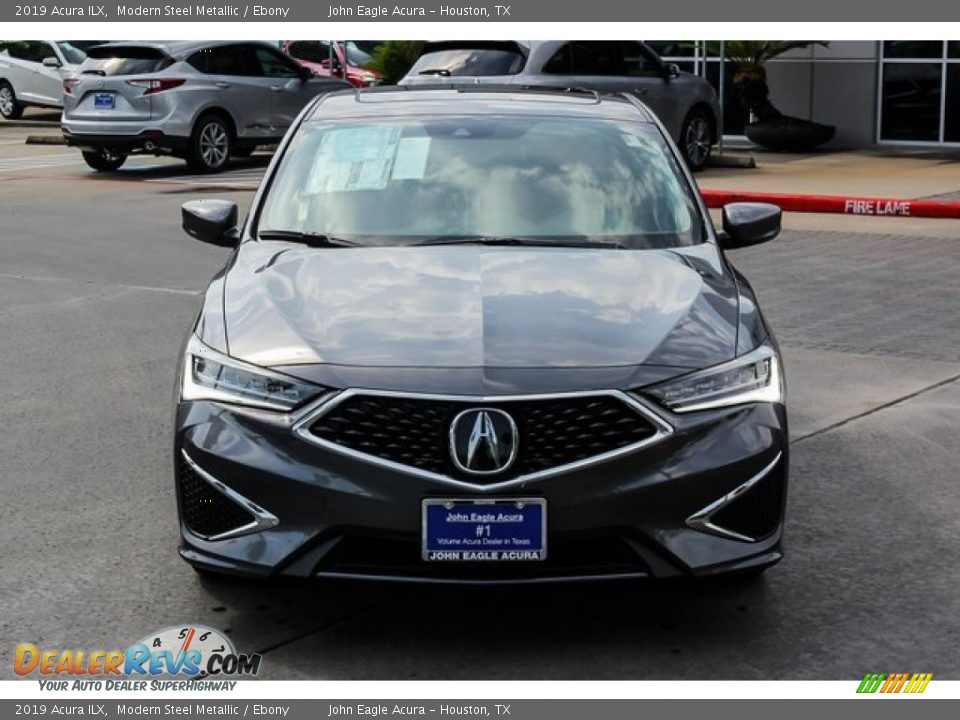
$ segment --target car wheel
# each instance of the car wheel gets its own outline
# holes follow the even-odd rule
[[[681,151],[690,169],[696,171],[703,169],[709,160],[712,148],[713,129],[711,120],[708,114],[702,110],[694,109],[686,118],[680,136]]]
[[[190,151],[187,158],[187,162],[194,171],[202,173],[216,173],[223,169],[227,163],[233,150],[233,142],[230,128],[224,120],[217,116],[207,116],[199,121],[191,139]]]
[[[95,151],[83,151],[82,155],[88,166],[97,171],[102,172],[112,172],[118,170],[125,162],[127,158],[126,154],[107,149],[103,149]]]
[[[9,120],[15,120],[21,117],[23,112],[24,107],[17,101],[15,93],[12,86],[7,81],[0,81],[0,115]]]

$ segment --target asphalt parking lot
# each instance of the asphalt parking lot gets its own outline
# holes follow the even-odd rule
[[[178,557],[170,440],[173,377],[180,342],[197,309],[198,294],[229,253],[188,239],[179,229],[179,204],[198,197],[226,197],[247,206],[267,157],[259,156],[214,179],[191,177],[180,163],[143,158],[115,175],[95,176],[68,147],[23,145],[29,129],[0,126],[0,469],[2,570],[0,578],[0,677],[11,678],[13,645],[30,641],[49,648],[122,648],[157,629],[180,623],[203,623],[228,631],[242,652],[264,652],[263,677],[279,679],[855,679],[867,672],[932,672],[938,678],[960,679],[958,620],[960,616],[960,312],[960,222],[818,217],[790,218],[781,239],[731,256],[752,281],[785,352],[793,442],[785,560],[760,581],[469,589],[339,583],[278,585],[201,581]]]

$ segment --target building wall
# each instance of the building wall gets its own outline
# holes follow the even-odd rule
[[[820,46],[794,51],[768,64],[768,80],[771,100],[778,109],[787,114],[836,126],[836,136],[825,148],[842,149],[873,146],[876,142],[877,103],[878,43],[870,41],[833,41],[826,49]]]

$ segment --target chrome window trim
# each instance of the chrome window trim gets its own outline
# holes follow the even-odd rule
[[[291,431],[306,441],[323,448],[358,460],[462,489],[483,492],[493,492],[548,478],[556,475],[581,469],[626,455],[661,441],[674,432],[674,427],[639,399],[621,390],[598,390],[552,393],[481,396],[448,394],[438,394],[349,388],[331,397],[326,397],[306,409],[301,417],[295,421]],[[319,437],[310,432],[310,425],[343,402],[355,396],[368,396],[458,402],[480,405],[494,403],[606,396],[616,398],[652,423],[656,431],[648,438],[620,448],[574,462],[490,484],[477,484],[392,461],[346,447]]]
[[[731,503],[763,479],[775,468],[782,458],[782,452],[778,452],[775,458],[757,474],[722,497],[693,514],[686,519],[686,525],[692,529],[730,539],[746,542],[757,542],[760,538],[749,537],[716,525],[711,522],[713,515]]]
[[[279,525],[279,519],[274,515],[229,487],[204,470],[189,456],[185,450],[181,449],[181,454],[190,467],[205,481],[215,489],[229,499],[242,507],[253,515],[254,520],[247,524],[219,534],[207,536],[197,533],[188,527],[191,533],[207,541],[219,541],[269,529]]]

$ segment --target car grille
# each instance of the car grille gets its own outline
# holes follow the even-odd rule
[[[540,399],[487,402],[357,394],[344,399],[313,422],[309,429],[312,435],[345,448],[426,472],[454,477],[467,477],[473,484],[493,484],[515,477],[551,470],[635,444],[654,437],[659,431],[652,421],[621,399],[613,395],[563,396]],[[516,461],[503,472],[487,476],[464,474],[451,461],[448,436],[451,422],[457,414],[472,407],[496,408],[508,413],[517,425],[519,448]]]
[[[773,533],[779,526],[783,510],[785,485],[784,468],[785,463],[781,462],[772,471],[729,504],[718,510],[711,518],[711,523],[717,527],[735,532],[752,539],[759,540]]]
[[[249,524],[254,521],[253,516],[213,487],[198,474],[182,456],[178,462],[178,479],[179,497],[182,519],[189,529],[200,536],[213,537]]]

